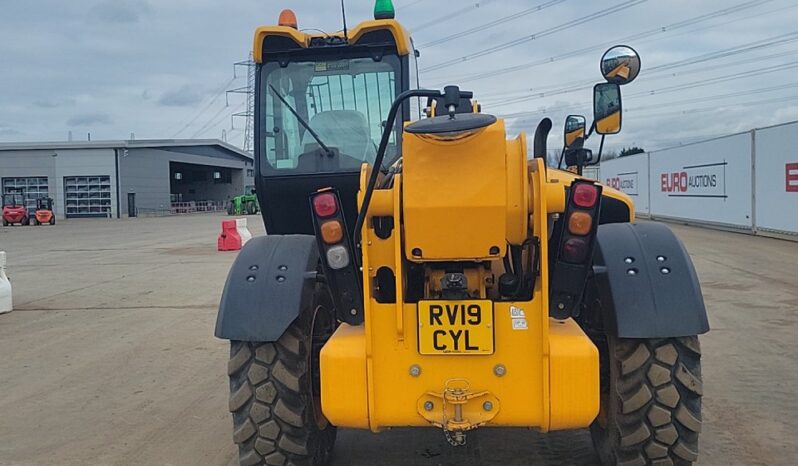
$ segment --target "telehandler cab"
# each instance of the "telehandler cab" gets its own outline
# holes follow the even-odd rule
[[[268,235],[254,238],[242,249],[230,271],[220,303],[215,335],[231,341],[229,409],[233,416],[233,435],[242,465],[322,465],[331,458],[337,427],[379,430],[407,426],[440,428],[452,445],[464,445],[469,429],[512,426],[550,430],[589,428],[602,464],[689,464],[697,459],[702,389],[698,335],[709,329],[698,279],[686,250],[666,226],[653,222],[637,223],[629,196],[575,174],[546,167],[546,140],[552,121],[543,119],[535,132],[533,157],[528,159],[526,135],[507,140],[504,120],[481,112],[472,95],[452,85],[441,91],[418,89],[414,81],[415,52],[408,34],[395,19],[390,1],[378,0],[374,19],[339,33],[314,35],[299,31],[294,13],[284,9],[278,26],[259,27],[255,33],[256,89],[256,186]],[[620,85],[633,81],[639,70],[639,57],[618,46],[605,55],[601,70],[609,82],[596,85],[593,131],[602,135],[620,131]],[[415,120],[416,102],[427,100],[427,118]],[[585,152],[571,161],[578,167],[588,162]]]

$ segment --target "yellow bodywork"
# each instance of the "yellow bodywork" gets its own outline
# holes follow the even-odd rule
[[[582,127],[570,132],[565,133],[565,147],[569,147],[575,142],[577,138],[584,138],[585,134],[585,128]]]
[[[407,258],[414,261],[483,260],[504,256],[508,234],[507,227],[515,227],[518,238],[526,235],[525,221],[519,217],[517,222],[509,222],[507,218],[512,212],[507,208],[508,194],[512,194],[516,205],[522,201],[520,192],[507,193],[507,177],[518,172],[520,165],[508,171],[503,121],[449,141],[429,135],[417,135],[406,133],[404,140],[403,177],[404,192],[403,201],[405,247],[410,253]]]
[[[409,34],[398,21],[390,20],[371,20],[362,22],[348,31],[349,44],[356,44],[366,33],[382,30],[388,30],[393,37],[396,44],[398,55],[407,55],[412,49]],[[290,38],[300,46],[306,48],[310,46],[311,39],[315,37],[336,37],[343,38],[345,34],[341,31],[329,34],[309,34],[287,26],[261,26],[255,31],[253,46],[253,60],[261,64],[263,56],[263,39],[268,36],[278,36]]]
[[[375,430],[403,426],[439,426],[451,431],[463,431],[482,426],[534,427],[543,431],[587,427],[599,411],[599,360],[597,348],[572,319],[560,321],[548,317],[548,233],[552,214],[565,210],[565,188],[577,177],[569,173],[545,168],[542,159],[527,160],[525,135],[507,141],[502,119],[476,132],[438,137],[404,133],[403,170],[395,175],[391,186],[375,190],[362,232],[362,266],[365,310],[363,326],[341,325],[321,351],[322,411],[334,425]],[[443,261],[481,261],[481,266],[468,270],[469,286],[483,299],[492,300],[492,328],[495,342],[491,354],[420,354],[419,305],[404,298],[406,269],[414,263],[428,267],[426,291],[433,291],[441,274],[430,265]],[[496,300],[495,281],[503,271],[502,258],[508,245],[520,245],[532,238],[538,238],[541,269],[530,300],[509,302]],[[373,293],[378,269],[391,269],[396,281],[396,302],[378,302]],[[388,238],[378,238],[370,220],[376,216],[393,216],[396,224]],[[361,170],[360,203],[371,168],[364,164]],[[605,194],[632,205],[626,195],[605,187]]]
[[[595,122],[596,127],[596,131],[600,134],[614,134],[619,132],[621,128],[621,111],[617,111],[605,117],[600,119]]]
[[[631,73],[631,69],[627,63],[622,63],[608,73],[606,75],[607,78],[612,78],[620,76],[624,79],[628,79]]]

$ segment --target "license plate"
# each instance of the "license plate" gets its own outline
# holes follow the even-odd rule
[[[419,353],[424,355],[447,354],[490,354],[494,353],[493,302],[488,300],[435,301],[419,301],[418,306],[418,331]]]

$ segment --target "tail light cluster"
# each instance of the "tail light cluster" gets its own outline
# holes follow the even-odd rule
[[[311,194],[310,199],[313,215],[313,223],[321,258],[322,267],[326,282],[330,290],[337,315],[340,320],[355,325],[362,323],[363,315],[362,292],[358,270],[353,255],[353,248],[337,191],[332,189],[325,189]]]
[[[559,226],[559,239],[556,250],[552,253],[550,289],[550,315],[562,319],[572,316],[582,297],[589,270],[592,264],[592,256],[598,222],[601,196],[601,186],[586,180],[576,180],[571,184],[565,211]]]

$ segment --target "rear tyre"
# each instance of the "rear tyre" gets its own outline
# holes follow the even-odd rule
[[[9,222],[7,220],[3,219],[2,220],[2,224],[4,227],[9,225]]]
[[[33,220],[33,224],[36,226],[40,225],[41,223],[37,220],[39,219],[34,218]]]
[[[55,225],[56,221],[54,214],[49,221],[50,226],[51,225]]]
[[[314,308],[302,313],[276,342],[253,342],[231,341],[231,354],[228,366],[230,385],[229,408],[233,415],[234,432],[232,437],[239,447],[239,461],[242,466],[264,465],[281,466],[287,465],[308,466],[324,465],[329,461],[336,436],[336,427],[329,423],[322,414],[320,400],[319,351],[332,334],[335,324],[327,290],[319,290]]]
[[[228,205],[227,210],[227,215],[234,215],[235,209],[234,202],[231,201]]]
[[[23,219],[21,223],[24,226],[28,226],[30,223],[30,219],[31,218],[27,217]]]
[[[699,342],[696,336],[659,339],[627,339],[608,337],[602,351],[601,386],[601,412],[590,428],[594,445],[603,465],[691,465],[698,457],[698,439],[701,428],[701,407],[702,385]]]
[[[258,212],[257,211],[256,205],[254,201],[248,201],[246,205],[246,210],[248,215],[254,215]]]

